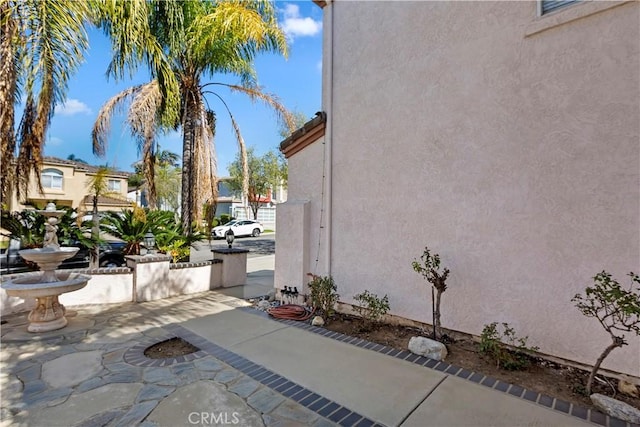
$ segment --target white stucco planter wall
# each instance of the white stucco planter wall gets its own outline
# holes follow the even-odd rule
[[[322,218],[323,196],[323,159],[325,147],[323,136],[296,153],[288,159],[288,167],[291,178],[288,184],[288,201],[278,206],[277,228],[286,231],[278,234],[277,249],[275,256],[274,286],[278,289],[282,289],[286,286],[296,286],[303,295],[308,293],[307,283],[310,279],[307,274],[326,275],[326,245],[328,237],[325,227],[327,217]]]
[[[212,250],[214,260],[220,260],[221,278],[221,287],[228,287],[246,284],[247,280],[247,255],[249,251],[242,249],[231,248],[227,249],[222,249]]]
[[[167,285],[170,289],[169,292],[172,296],[175,295],[196,293],[214,289],[222,286],[221,276],[222,274],[222,263],[202,263],[202,265],[191,266],[187,268],[171,268],[169,272]]]
[[[223,263],[219,260],[171,265],[167,256],[146,257],[131,256],[127,259],[132,268],[124,268],[88,270],[62,270],[66,273],[76,273],[89,274],[91,278],[85,287],[80,290],[63,294],[58,298],[64,306],[95,304],[107,304],[149,301],[179,295],[197,293],[223,287],[222,269]],[[35,299],[24,300],[14,297],[9,297],[4,289],[0,288],[0,312],[4,315],[31,310],[35,305]],[[231,286],[246,283],[246,253],[244,263],[232,263]],[[245,278],[243,282],[238,284],[241,276]],[[137,287],[133,287],[135,280]]]
[[[310,201],[288,199],[286,203],[279,205],[279,211],[277,219],[280,229],[288,231],[278,235],[278,248],[275,259],[274,286],[278,289],[282,289],[286,286],[295,286],[302,289],[302,284],[306,284],[308,280],[307,275],[309,271],[309,239]]]
[[[66,306],[105,303],[120,303],[132,301],[133,279],[133,275],[131,271],[126,271],[121,273],[91,274],[91,278],[85,287],[77,291],[63,294],[59,297],[60,302]],[[123,271],[128,269],[119,269]]]

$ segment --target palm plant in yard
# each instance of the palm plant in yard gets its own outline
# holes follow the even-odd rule
[[[136,207],[137,208],[124,210],[121,212],[107,212],[101,221],[100,226],[102,230],[128,243],[124,249],[124,253],[128,255],[136,255],[140,254],[140,246],[146,233],[151,231],[155,226],[154,221],[149,219],[142,208]]]
[[[3,209],[0,215],[1,228],[6,232],[0,233],[6,237],[21,240],[21,248],[36,248],[42,246],[46,220],[44,216],[34,210],[24,210],[20,212],[10,212]],[[60,218],[58,224],[58,235],[61,246],[72,245],[79,242],[86,246],[91,248],[93,245],[92,240],[86,237],[85,234],[88,230],[87,224],[78,222],[77,209],[63,208],[65,212]]]
[[[89,177],[86,184],[89,190],[89,193],[92,199],[92,226],[91,237],[94,243],[98,243],[100,239],[100,221],[98,209],[99,201],[100,198],[105,196],[110,197],[121,198],[121,194],[112,192],[108,190],[108,175],[111,169],[102,165],[95,173]],[[99,244],[95,244],[91,246],[91,268],[99,268]]]
[[[32,0],[2,0],[0,4],[0,77],[0,160],[3,170],[0,176],[0,189],[2,200],[7,202],[15,190],[19,200],[26,196],[29,179],[34,175],[38,187],[41,191],[40,169],[45,138],[55,107],[65,101],[68,81],[82,61],[88,44],[85,25],[92,16],[91,2],[67,0],[50,1]],[[15,105],[21,102],[25,103],[17,134],[15,132]]]
[[[173,218],[173,212],[163,211],[156,211],[161,215],[166,216],[163,222],[155,229],[154,234],[157,246],[160,252],[172,256],[172,262],[177,262],[190,254],[190,247],[196,242],[204,240],[207,236],[194,227],[186,233],[182,228],[181,223],[171,222]]]
[[[273,3],[263,0],[228,0],[224,1],[193,1],[187,2],[165,1],[134,2],[139,6],[133,11],[130,6],[117,5],[112,7],[128,8],[128,14],[123,13],[115,20],[106,19],[100,24],[113,41],[115,55],[109,70],[116,76],[143,63],[150,69],[153,80],[145,84],[130,88],[118,94],[103,106],[94,127],[93,135],[94,153],[104,153],[110,128],[110,118],[119,107],[128,102],[127,122],[142,154],[146,181],[154,182],[153,157],[157,149],[155,138],[158,131],[180,128],[183,136],[181,221],[183,232],[189,233],[193,222],[200,219],[204,205],[213,201],[217,196],[214,142],[216,114],[209,107],[207,97],[218,100],[229,115],[242,158],[243,170],[246,178],[246,152],[239,126],[221,94],[213,89],[225,88],[244,94],[273,108],[277,115],[293,129],[294,125],[290,115],[274,96],[264,93],[257,85],[253,60],[256,54],[263,52],[287,53],[286,38],[277,24]],[[240,77],[238,85],[206,80],[218,74],[230,74]],[[149,188],[150,193],[155,201],[155,189]],[[246,195],[247,178],[242,187]]]

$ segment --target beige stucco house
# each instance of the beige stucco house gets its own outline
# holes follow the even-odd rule
[[[324,10],[323,107],[325,112],[281,144],[289,162],[289,200],[278,207],[278,243],[275,278],[277,287],[305,284],[309,273],[334,276],[342,302],[353,303],[353,295],[366,289],[379,295],[389,294],[392,315],[430,324],[431,302],[428,284],[412,270],[411,263],[428,245],[451,271],[442,305],[443,327],[476,335],[490,322],[507,322],[545,354],[592,365],[610,340],[596,320],[583,317],[570,300],[592,282],[592,276],[605,269],[626,286],[628,271],[640,272],[640,7],[639,2],[555,2],[559,7],[543,11],[543,4],[535,1],[489,2],[316,1]],[[628,346],[614,351],[605,361],[604,368],[640,377],[640,338],[627,333]]]
[[[43,208],[49,202],[54,201],[58,207],[69,207],[76,208],[81,213],[91,212],[93,208],[93,201],[88,184],[92,176],[96,174],[99,168],[82,162],[45,156],[40,173],[44,194],[39,191],[34,179],[31,180],[25,200],[18,201],[15,196],[9,206],[9,210],[16,211],[34,207]],[[106,176],[108,193],[104,196],[99,197],[98,204],[99,211],[120,210],[124,207],[131,206],[131,202],[127,201],[127,185],[128,173],[119,171],[112,171]]]

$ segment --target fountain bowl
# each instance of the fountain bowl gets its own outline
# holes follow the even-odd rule
[[[57,248],[47,247],[45,248],[25,249],[19,251],[20,256],[26,260],[38,264],[42,270],[55,270],[63,261],[72,257],[80,250],[76,247],[63,247]]]
[[[53,282],[41,282],[41,274],[37,272],[17,275],[3,283],[3,287],[9,296],[13,296],[23,298],[38,298],[61,294],[81,289],[86,286],[91,277],[90,275],[76,274],[69,274],[67,278]]]

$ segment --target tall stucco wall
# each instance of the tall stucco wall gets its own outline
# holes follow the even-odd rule
[[[390,297],[392,314],[430,323],[430,293],[427,284],[411,269],[411,262],[428,245],[452,271],[442,305],[443,326],[477,335],[491,321],[507,322],[543,352],[592,365],[610,339],[594,319],[584,318],[569,300],[604,268],[628,286],[628,271],[640,271],[640,163],[639,129],[640,111],[640,4],[628,3],[530,35],[528,30],[537,23],[535,2],[335,2],[333,28],[333,85],[329,119],[333,127],[331,238],[331,270],[345,302],[364,289]],[[640,376],[640,340],[628,335],[630,346],[612,352],[604,367]],[[579,4],[557,14],[572,14],[589,4]]]
[[[274,283],[276,288],[287,286],[300,286],[308,281],[307,273],[326,275],[325,264],[325,243],[321,246],[317,243],[321,240],[326,243],[326,231],[321,226],[323,163],[324,146],[322,137],[288,159],[289,177],[287,202],[278,205],[278,213],[276,218],[277,228],[282,231],[278,233],[275,263]],[[326,222],[326,215],[322,220]]]

